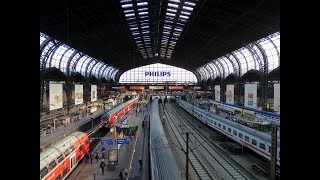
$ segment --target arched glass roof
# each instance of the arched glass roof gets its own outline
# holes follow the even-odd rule
[[[121,75],[119,79],[119,83],[147,83],[145,84],[152,83],[167,83],[165,82],[181,84],[190,83],[197,83],[197,79],[194,73],[191,72],[187,70],[173,66],[168,65],[164,64],[156,63],[154,64],[148,65],[135,68],[125,72]]]
[[[115,76],[118,71],[119,70],[105,63],[88,56],[70,47],[55,40],[51,39],[49,42],[45,43],[44,42],[48,41],[49,37],[41,32],[40,35],[40,47],[44,45],[41,50],[40,54],[40,69],[45,70],[46,68],[55,67],[59,69],[64,73],[68,75],[74,72],[80,72],[83,76],[88,77],[92,75],[98,78],[102,78],[111,79],[115,80]],[[113,70],[112,74],[109,70]]]
[[[201,80],[206,80],[210,78],[214,79],[219,76],[224,78],[230,74],[234,73],[239,76],[241,76],[251,69],[262,70],[265,61],[268,67],[268,72],[269,72],[278,67],[280,63],[280,31],[265,38],[259,40],[246,46],[232,52],[226,55],[216,59],[196,69],[196,71],[199,72]]]

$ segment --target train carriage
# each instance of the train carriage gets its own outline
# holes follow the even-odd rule
[[[89,139],[87,134],[82,132],[74,132],[64,138],[57,143],[48,148],[44,151],[40,153],[40,180],[63,180],[67,178],[69,174],[73,171],[85,154],[89,149]]]

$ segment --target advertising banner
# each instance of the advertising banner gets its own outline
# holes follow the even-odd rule
[[[215,101],[221,102],[220,101],[220,85],[215,85]]]
[[[183,90],[184,89],[183,86],[169,86],[169,90]]]
[[[78,105],[83,103],[83,85],[75,85],[75,105]]]
[[[163,90],[164,88],[164,86],[149,86],[149,89],[156,90]]]
[[[97,101],[97,85],[91,85],[91,102]]]
[[[230,104],[234,104],[234,85],[227,85],[226,92],[226,103]]]
[[[142,90],[146,88],[143,86],[130,86],[130,90]]]
[[[276,83],[275,85],[274,83],[274,111],[280,112],[280,83]]]
[[[63,93],[62,83],[56,83],[50,82],[49,85],[49,110],[53,110],[62,108],[63,106],[63,96],[62,91]]]
[[[118,149],[109,149],[108,152],[108,162],[118,162]]]
[[[248,107],[257,109],[257,84],[245,84],[245,95],[244,93],[245,100],[245,104],[244,102],[245,107]]]

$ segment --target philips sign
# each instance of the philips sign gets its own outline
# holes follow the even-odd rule
[[[166,72],[157,71],[153,72],[145,72],[145,76],[169,76],[167,77],[171,76],[170,72]]]

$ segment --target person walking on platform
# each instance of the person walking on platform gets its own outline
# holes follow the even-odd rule
[[[125,172],[126,177],[128,177],[128,169],[126,169],[128,168],[124,169],[124,174]]]
[[[106,150],[103,146],[101,149],[102,157],[102,159],[105,159],[105,156]]]
[[[123,178],[123,169],[122,169],[119,174],[120,179],[122,180]]]
[[[141,170],[143,165],[143,161],[141,160],[139,160],[139,162],[140,170]]]
[[[93,159],[93,153],[94,152],[90,153],[90,157],[91,163],[92,165]]]
[[[104,161],[104,160],[103,158],[100,164],[100,167],[102,175],[104,175],[104,169],[106,165]]]
[[[97,150],[95,157],[98,163],[99,153]]]

